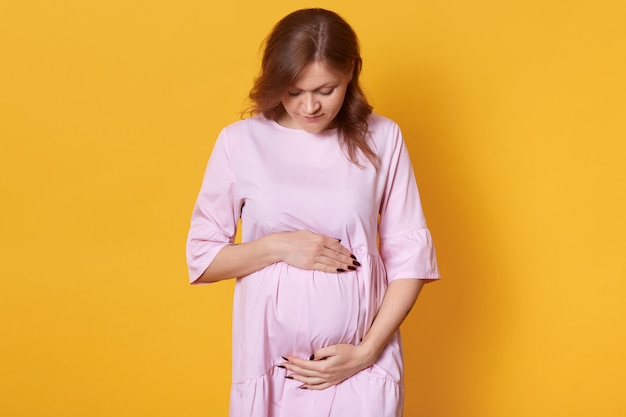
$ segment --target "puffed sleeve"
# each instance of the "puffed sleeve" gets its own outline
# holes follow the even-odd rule
[[[230,144],[227,128],[220,133],[214,147],[204,175],[200,192],[198,196],[192,213],[190,229],[188,235],[186,252],[190,282],[194,283],[203,273],[223,247],[234,242],[238,221],[240,216],[242,203],[237,195],[237,188],[232,163]]]
[[[440,275],[438,269],[435,250],[430,232],[427,227],[411,162],[399,128],[395,123],[391,131],[389,155],[386,164],[388,168],[383,197],[380,209],[379,233],[380,237],[380,251],[387,273],[388,282],[398,279],[407,278],[438,279]],[[385,168],[385,161],[381,168]]]

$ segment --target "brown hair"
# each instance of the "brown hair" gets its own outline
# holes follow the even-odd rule
[[[348,23],[336,13],[322,9],[317,8],[297,10],[288,15],[278,22],[266,40],[260,74],[256,79],[249,96],[252,102],[251,114],[263,114],[266,118],[276,120],[285,113],[281,99],[290,85],[294,83],[305,68],[314,61],[322,62],[338,72],[347,73],[352,72],[352,78],[348,85],[343,104],[335,119],[340,139],[350,161],[361,167],[357,153],[361,152],[376,168],[379,164],[379,157],[370,147],[367,142],[368,126],[367,120],[372,110],[359,83],[359,77],[362,65],[358,38]]]

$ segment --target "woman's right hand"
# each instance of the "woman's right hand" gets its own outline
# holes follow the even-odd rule
[[[330,273],[344,272],[350,270],[355,270],[360,265],[358,261],[348,249],[341,245],[340,240],[308,231],[296,231],[271,234],[249,242],[236,245],[225,245],[218,253],[204,272],[195,282],[201,283],[214,282],[226,279],[246,276],[279,261],[301,269],[314,270]]]
[[[344,272],[348,270],[355,270],[360,264],[354,255],[346,248],[340,244],[340,240],[308,231],[296,231],[292,232],[284,232],[271,235],[271,239],[274,240],[277,252],[281,261],[298,268],[309,270],[316,270],[331,273]]]

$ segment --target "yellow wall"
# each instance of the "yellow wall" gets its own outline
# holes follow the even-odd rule
[[[232,282],[202,288],[187,286],[184,245],[190,213],[215,136],[222,126],[237,119],[258,64],[258,46],[275,21],[291,10],[312,4],[302,1],[98,0],[4,1],[0,7],[0,259],[0,414],[4,416],[224,416],[227,412],[230,360],[230,309]],[[542,1],[498,0],[378,1],[333,0],[316,3],[346,15],[361,37],[365,62],[364,81],[378,111],[399,121],[409,143],[445,280],[428,287],[403,329],[407,354],[407,417],[626,416],[626,307],[626,125],[626,8],[620,0]]]

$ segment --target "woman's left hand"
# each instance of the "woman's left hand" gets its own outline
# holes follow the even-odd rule
[[[279,365],[287,369],[287,376],[303,383],[301,388],[321,390],[337,384],[375,363],[377,359],[412,307],[424,283],[424,279],[396,279],[389,284],[380,308],[372,325],[367,333],[358,346],[347,344],[339,344],[317,349],[310,361],[290,356],[285,356],[286,361]]]
[[[358,372],[372,365],[376,359],[375,355],[363,346],[357,346],[349,344],[340,344],[318,349],[314,352],[311,360],[304,360],[296,357],[286,356],[287,362],[279,364],[288,370],[287,376],[304,384],[299,388],[318,390],[322,390],[337,384],[352,376]]]

